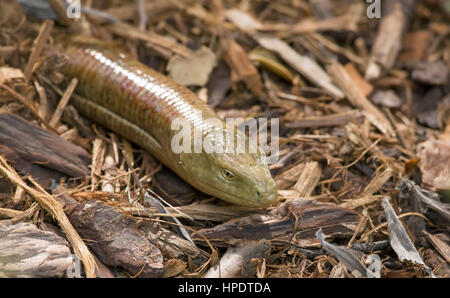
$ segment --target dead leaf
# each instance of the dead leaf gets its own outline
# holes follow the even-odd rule
[[[209,76],[216,64],[216,55],[207,47],[203,46],[188,58],[184,58],[177,55],[171,58],[167,66],[167,70],[169,71],[169,76],[178,83],[185,86],[204,86],[208,82]]]

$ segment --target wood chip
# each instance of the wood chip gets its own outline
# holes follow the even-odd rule
[[[374,104],[390,108],[400,108],[403,103],[403,102],[396,93],[392,90],[377,89],[371,96],[370,98],[371,100]]]
[[[423,61],[425,58],[434,38],[433,33],[429,30],[419,30],[415,31],[406,33],[403,39],[402,44],[402,50],[399,55],[398,60],[403,63]]]
[[[393,249],[396,253],[399,258],[401,262],[409,261],[419,265],[423,267],[426,272],[432,277],[435,277],[430,268],[426,266],[419,254],[401,223],[392,206],[389,201],[389,198],[384,198],[382,201],[382,205],[385,211],[386,216],[388,225],[389,237],[391,245]]]
[[[437,189],[445,189],[450,190],[450,163],[447,161],[450,154],[450,141],[431,140],[419,145],[420,168],[423,176],[422,178],[424,183],[428,184]]]
[[[358,87],[363,95],[366,96],[370,95],[374,89],[372,85],[369,83],[361,76],[353,63],[347,63],[344,67],[346,71],[353,81]]]
[[[50,20],[46,20],[42,25],[39,31],[39,33],[33,44],[33,49],[31,53],[27,64],[24,73],[25,79],[27,82],[30,80],[34,70],[34,67],[41,54],[45,44],[53,28],[54,22]]]
[[[392,127],[389,121],[369,100],[353,82],[352,79],[342,65],[337,62],[335,62],[328,67],[329,72],[335,81],[338,85],[344,92],[347,98],[352,105],[363,110],[363,112],[372,124],[385,134],[390,137],[395,136],[395,132]]]
[[[310,197],[320,179],[321,175],[321,170],[319,164],[313,160],[313,162],[309,162],[305,164],[301,173],[300,174],[296,183],[293,187],[293,191],[294,190],[298,192],[298,198],[306,197]]]
[[[386,71],[390,70],[394,64],[402,45],[402,37],[407,27],[409,14],[412,10],[415,0],[408,0],[404,1],[400,0],[393,0],[386,2],[385,13],[381,19],[377,35],[372,50],[370,59],[366,69],[365,78],[368,80],[372,80],[378,78]]]
[[[90,159],[89,154],[83,149],[66,141],[57,135],[51,133],[19,117],[12,114],[0,113],[0,143],[4,146],[14,151],[23,159],[27,160],[32,163],[46,167],[55,170],[72,177],[80,177],[87,176],[89,172],[87,165]]]
[[[263,96],[262,89],[263,89],[263,85],[257,69],[253,64],[245,51],[239,44],[232,40],[223,39],[221,42],[222,47],[225,54],[225,58],[228,64],[232,70],[232,79],[234,83],[237,81],[244,81],[249,89],[257,96]]]
[[[163,264],[163,258],[159,249],[151,243],[137,230],[135,221],[127,217],[110,206],[103,202],[88,199],[66,210],[72,224],[80,233],[85,239],[89,239],[89,245],[102,262],[107,265],[117,267],[121,267],[128,271],[131,275],[138,275],[142,277],[158,277],[162,275],[164,271]]]
[[[320,127],[335,126],[339,126],[344,125],[353,120],[359,120],[364,116],[361,112],[357,110],[351,110],[351,111],[322,116],[310,117],[293,122],[288,123],[284,124],[289,128],[311,128]]]
[[[439,60],[434,62],[421,62],[416,64],[412,72],[411,77],[413,80],[422,83],[436,85],[443,85],[449,82],[449,69],[447,65],[443,62]]]
[[[335,236],[352,235],[359,221],[358,215],[353,211],[336,206],[332,204],[326,204],[307,199],[301,199],[282,204],[272,211],[231,220],[212,228],[202,229],[197,231],[209,239],[212,244],[223,245],[227,243],[232,243],[240,239],[258,240],[264,238],[268,240],[275,239],[288,239],[294,243],[301,243],[302,239],[310,238],[314,238],[315,233],[321,226],[329,234],[334,234]],[[193,235],[193,239],[199,241],[204,241],[203,239]],[[292,216],[286,217],[289,212]]]

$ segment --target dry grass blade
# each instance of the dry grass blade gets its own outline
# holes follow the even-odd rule
[[[37,190],[29,187],[6,161],[1,155],[0,157],[0,172],[14,184],[21,187],[33,197],[39,204],[43,208],[49,212],[56,220],[66,235],[69,241],[72,245],[75,252],[80,258],[84,265],[87,278],[96,277],[96,264],[94,258],[78,234],[69,221],[63,210],[63,206],[44,190],[31,178],[28,179],[39,189]]]
[[[25,107],[29,109],[32,114],[36,117],[50,130],[55,133],[57,133],[57,131],[50,124],[47,120],[42,117],[41,116],[34,106],[24,97],[9,87],[3,84],[0,84],[0,88],[2,88],[8,91],[11,95],[22,103]]]
[[[58,122],[59,121],[64,109],[68,103],[79,81],[75,78],[73,78],[65,92],[56,109],[50,121],[50,126],[55,127]]]
[[[153,32],[146,32],[138,29],[125,23],[117,23],[110,25],[110,30],[118,35],[123,36],[134,39],[141,40],[155,44],[171,51],[184,57],[189,58],[193,54],[192,50],[177,42],[157,34]]]

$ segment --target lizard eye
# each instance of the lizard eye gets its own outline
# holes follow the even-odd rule
[[[222,172],[223,175],[225,179],[230,180],[234,178],[235,177],[233,173],[227,170],[223,169]]]

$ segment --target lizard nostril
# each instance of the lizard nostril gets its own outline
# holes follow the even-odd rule
[[[261,194],[259,191],[256,191],[256,193],[258,197],[262,195]]]

